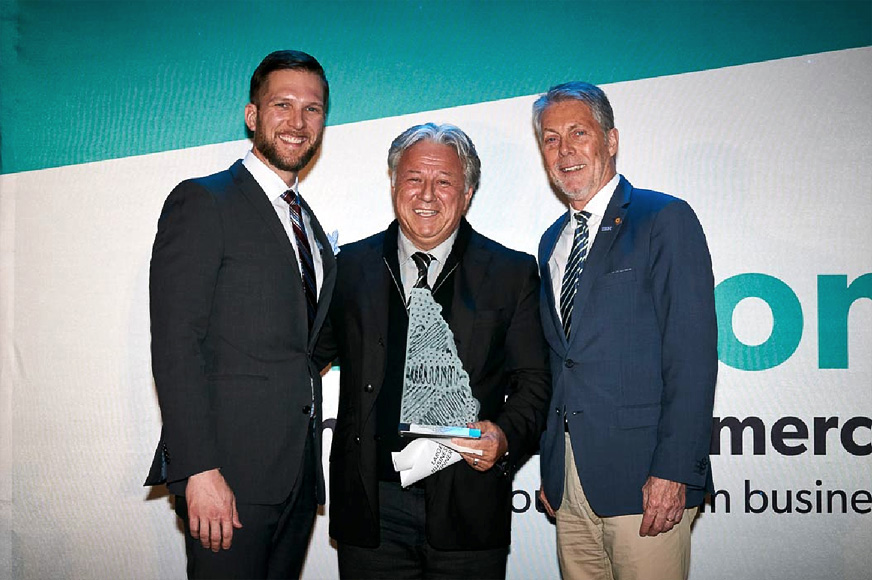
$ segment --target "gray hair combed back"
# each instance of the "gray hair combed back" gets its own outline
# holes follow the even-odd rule
[[[451,146],[456,152],[461,162],[463,169],[466,189],[472,188],[474,193],[479,187],[481,174],[481,164],[474,145],[470,138],[459,128],[450,124],[426,123],[419,125],[412,126],[395,138],[390,147],[388,155],[388,164],[392,186],[395,181],[395,173],[400,160],[405,151],[417,143],[422,141]]]
[[[533,119],[537,140],[542,141],[542,115],[547,107],[558,102],[570,100],[579,100],[588,106],[593,116],[600,126],[605,136],[614,126],[614,116],[612,108],[606,94],[598,87],[590,83],[579,81],[573,81],[551,87],[548,92],[540,96],[533,104]]]

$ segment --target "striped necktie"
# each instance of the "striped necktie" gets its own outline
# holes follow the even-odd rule
[[[282,194],[282,199],[289,204],[291,221],[295,239],[301,270],[304,293],[306,295],[308,327],[311,332],[317,309],[317,294],[315,270],[312,253],[301,212],[300,198],[298,194],[291,189]]]
[[[414,288],[423,288],[428,290],[432,290],[428,282],[428,273],[429,267],[434,257],[429,254],[421,252],[414,252],[411,256],[418,270],[418,277],[413,287]]]
[[[574,217],[577,222],[572,245],[563,278],[560,297],[560,312],[565,336],[569,340],[571,327],[574,300],[578,285],[578,280],[588,252],[589,236],[587,220],[591,217],[591,213],[586,211],[575,212]]]

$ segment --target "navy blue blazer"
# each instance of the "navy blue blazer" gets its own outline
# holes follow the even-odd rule
[[[569,342],[565,337],[557,311],[548,263],[557,240],[570,216],[564,213],[544,234],[539,245],[542,323],[549,346],[553,381],[553,393],[546,430],[540,440],[540,465],[545,494],[554,510],[560,506],[564,489],[564,416],[568,423],[574,458],[585,494],[597,515],[610,516],[642,513],[642,486],[650,475],[687,484],[687,507],[699,505],[713,489],[709,459],[713,404],[717,370],[717,334],[712,267],[704,233],[692,209],[684,201],[662,193],[634,188],[621,176],[586,261],[576,294]]]

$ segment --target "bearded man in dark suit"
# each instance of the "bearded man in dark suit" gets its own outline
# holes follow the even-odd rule
[[[328,84],[321,65],[310,54],[280,50],[267,56],[255,70],[250,83],[250,103],[245,106],[245,123],[254,136],[251,152],[224,172],[180,183],[167,198],[160,218],[152,255],[150,285],[153,372],[164,425],[147,484],[167,483],[184,526],[190,578],[296,578],[300,574],[317,506],[325,503],[320,444],[321,380],[309,356],[328,309],[335,277],[335,262],[330,244],[314,214],[298,193],[298,173],[310,162],[321,143],[328,103]]]

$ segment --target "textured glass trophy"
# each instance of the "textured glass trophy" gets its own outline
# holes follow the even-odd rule
[[[409,323],[399,430],[401,435],[410,436],[479,438],[480,430],[466,428],[467,424],[477,420],[480,404],[471,392],[468,373],[464,370],[458,356],[453,334],[441,314],[441,306],[434,300],[430,291],[421,287],[410,290],[409,309]]]

